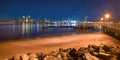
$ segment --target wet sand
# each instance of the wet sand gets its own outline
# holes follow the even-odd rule
[[[32,52],[35,53],[43,52],[44,53],[48,53],[52,51],[56,51],[60,48],[75,48],[86,47],[90,44],[101,45],[99,44],[112,45],[116,45],[120,46],[120,41],[117,40],[105,34],[98,32],[94,33],[91,33],[87,34],[89,33],[83,34],[74,34],[68,35],[62,36],[64,35],[51,37],[42,38],[26,39],[27,40],[18,41],[2,42],[0,42],[0,59],[7,58],[11,57],[17,54],[23,54]]]

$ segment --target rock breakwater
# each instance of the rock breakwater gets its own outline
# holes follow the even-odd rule
[[[118,46],[110,45],[112,46],[104,45],[99,45],[101,46],[93,45],[88,45],[88,47],[80,47],[79,49],[71,48],[65,49],[61,48],[57,51],[53,51],[47,54],[41,53],[30,53],[21,55],[17,55],[12,57],[8,59],[4,59],[7,60],[119,60],[120,58],[120,47]]]

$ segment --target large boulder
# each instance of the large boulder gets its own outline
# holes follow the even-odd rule
[[[38,58],[38,60],[43,60],[43,59],[46,55],[42,53],[36,53],[36,54]]]
[[[88,53],[88,51],[89,53],[88,48],[82,47],[80,48],[79,48],[77,52],[78,54],[81,53]]]
[[[62,59],[64,60],[68,60],[69,54],[71,48],[67,49],[59,49],[59,53]]]
[[[21,60],[23,59],[19,56],[21,55],[15,55],[14,57],[13,55],[13,60]]]
[[[97,58],[97,57],[92,55],[89,53],[85,53],[86,59],[89,60],[99,60],[99,58]]]
[[[89,53],[95,56],[99,54],[99,47],[95,45],[88,45],[88,49]]]
[[[111,53],[116,55],[116,54],[120,53],[120,47],[119,46],[115,46],[113,45],[111,46],[110,47]]]
[[[57,57],[51,55],[47,55],[42,59],[45,60],[63,60],[59,54]]]
[[[105,53],[110,53],[111,51],[110,47],[106,45],[103,45],[102,48],[103,49]]]
[[[75,48],[71,48],[73,49],[70,49],[69,56],[70,59],[75,59],[76,60],[78,58],[77,54],[77,50]]]
[[[26,54],[22,54],[24,55],[21,55],[21,60],[28,60],[29,58],[30,57]]]
[[[37,55],[33,53],[29,53],[28,56],[29,56],[29,60],[38,60],[38,56]]]

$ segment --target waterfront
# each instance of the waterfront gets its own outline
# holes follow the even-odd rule
[[[13,40],[18,40],[22,39],[20,40],[24,39],[23,40],[27,38],[34,38],[38,37],[41,38],[47,36],[47,37],[50,36],[62,35],[71,34],[76,34],[87,33],[96,32],[100,31],[99,28],[95,27],[97,28],[82,29],[77,29],[74,27],[70,27],[69,26],[71,26],[73,25],[68,25],[68,26],[68,27],[63,27],[59,27],[57,28],[58,25],[54,24],[46,24],[44,25],[51,26],[56,26],[56,28],[50,28],[52,27],[44,28],[43,29],[43,24],[30,24],[24,23],[26,24],[1,24],[0,27],[0,41]]]
[[[0,51],[0,60],[120,60],[120,16],[119,12],[120,8],[120,0],[70,0],[0,0]]]

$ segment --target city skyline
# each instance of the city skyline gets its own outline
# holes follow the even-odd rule
[[[1,21],[4,17],[6,18],[10,18],[12,19],[17,18],[21,18],[22,16],[26,16],[30,15],[31,17],[31,18],[35,19],[40,18],[45,18],[49,19],[52,18],[56,20],[57,18],[58,20],[65,19],[69,19],[67,18],[74,19],[80,19],[80,20],[84,19],[87,15],[90,20],[94,20],[100,18],[104,13],[109,12],[112,16],[112,18],[120,18],[120,13],[119,15],[120,6],[119,8],[120,2],[119,0],[113,0],[115,1],[111,0],[29,0],[31,1],[27,0],[0,0],[0,19]]]

